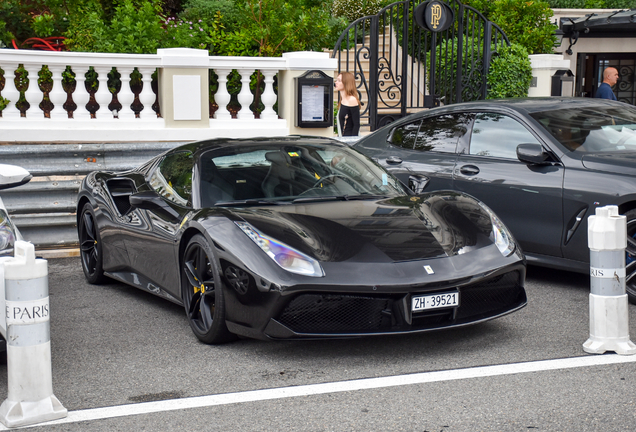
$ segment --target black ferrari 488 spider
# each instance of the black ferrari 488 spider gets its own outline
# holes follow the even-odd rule
[[[179,146],[128,172],[93,172],[85,178],[79,192],[77,213],[82,266],[89,283],[100,283],[107,276],[184,305],[193,333],[204,343],[221,343],[240,335],[263,339],[319,338],[408,333],[472,324],[501,316],[525,307],[525,260],[519,246],[497,216],[479,201],[461,192],[445,191],[416,195],[372,160],[331,139],[292,136],[280,138],[210,140]]]

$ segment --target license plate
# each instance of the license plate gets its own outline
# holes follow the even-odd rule
[[[450,293],[434,294],[428,295],[414,296],[412,299],[412,311],[415,312],[433,309],[459,306],[459,292],[452,292]]]

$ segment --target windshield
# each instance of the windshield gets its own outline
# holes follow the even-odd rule
[[[316,201],[328,199],[360,199],[366,197],[392,197],[404,195],[405,191],[396,179],[364,156],[347,147],[328,144],[277,143],[252,146],[241,146],[211,150],[201,156],[200,199],[202,208],[217,205],[250,205]]]
[[[563,109],[531,113],[531,116],[541,123],[547,131],[569,150],[573,152],[595,152],[636,151],[636,109],[628,104],[621,108],[606,106],[571,109]]]

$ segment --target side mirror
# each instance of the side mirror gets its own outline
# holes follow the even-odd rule
[[[549,153],[546,152],[540,144],[519,144],[516,149],[517,158],[521,161],[526,163],[538,165],[543,165],[548,164],[551,162]]]
[[[171,219],[173,221],[178,221],[180,218],[180,214],[167,204],[160,195],[153,191],[143,191],[129,196],[129,202],[132,208],[142,209],[146,210],[155,211],[164,215]]]
[[[4,164],[0,164],[0,189],[6,189],[16,187],[28,183],[32,179],[32,175],[25,169],[18,166]]]
[[[428,183],[430,179],[423,175],[410,175],[408,185],[411,190],[416,194],[421,194],[424,190]]]

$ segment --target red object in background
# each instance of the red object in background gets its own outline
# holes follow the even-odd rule
[[[55,37],[39,38],[36,37],[27,39],[21,45],[30,45],[32,49],[50,51],[61,51],[66,50],[64,43],[65,37],[57,36],[53,36]],[[15,49],[19,49],[15,40],[12,40],[12,44]]]

